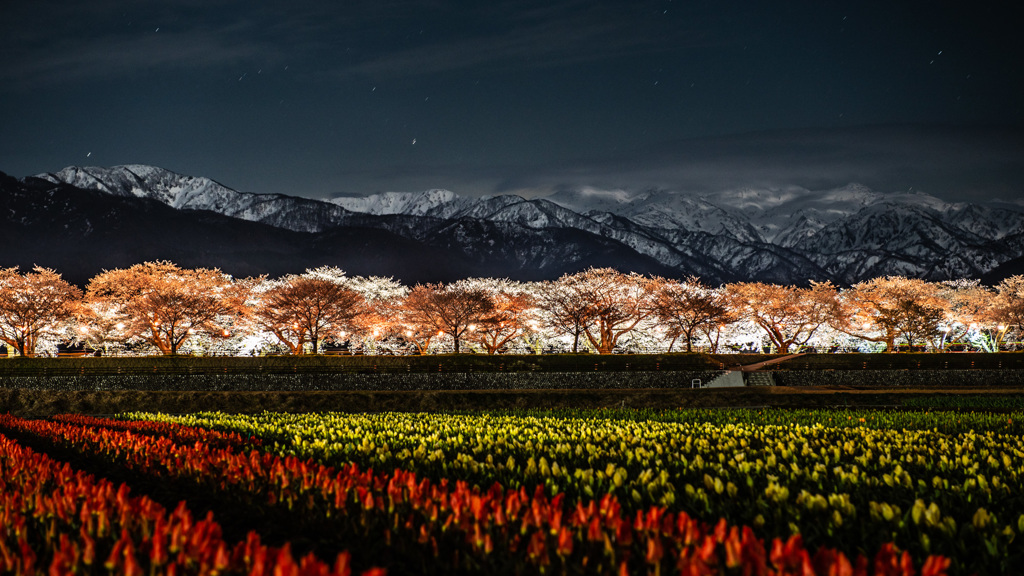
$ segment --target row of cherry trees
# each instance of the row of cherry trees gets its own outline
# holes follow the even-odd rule
[[[163,353],[251,354],[277,349],[292,354],[314,353],[339,343],[366,353],[414,353],[480,351],[492,354],[505,351],[588,350],[606,354],[618,350],[643,351],[763,349],[788,352],[806,345],[893,351],[901,344],[942,349],[946,344],[967,342],[975,349],[994,351],[1024,327],[1024,276],[1014,276],[991,288],[965,280],[936,283],[900,277],[876,278],[842,290],[827,282],[801,287],[749,282],[712,287],[693,277],[680,281],[594,268],[552,281],[525,283],[489,278],[468,279],[448,284],[420,284],[409,288],[390,278],[350,277],[337,268],[322,267],[299,275],[235,279],[215,269],[184,269],[162,260],[104,272],[91,279],[84,291],[64,281],[56,271],[41,268],[22,274],[16,268],[0,269],[0,341],[22,356],[56,349],[57,343],[77,342],[91,348]]]

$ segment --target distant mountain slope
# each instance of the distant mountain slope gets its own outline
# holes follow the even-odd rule
[[[362,197],[342,197],[324,201],[282,195],[238,192],[206,178],[186,176],[151,166],[130,165],[109,168],[71,167],[19,183],[39,189],[64,186],[127,200],[156,202],[184,213],[204,210],[233,220],[263,224],[279,232],[260,232],[269,237],[284,231],[336,236],[355,229],[377,231],[376,244],[366,246],[364,255],[383,269],[386,261],[403,262],[401,254],[429,250],[414,263],[432,262],[440,276],[458,271],[525,278],[550,278],[594,264],[679,276],[695,274],[710,282],[753,280],[792,283],[829,279],[844,285],[871,277],[897,274],[932,279],[990,276],[1023,256],[1020,241],[1006,241],[1024,236],[1024,207],[1012,204],[954,204],[923,194],[886,194],[854,184],[827,191],[736,189],[702,196],[655,189],[634,193],[588,189],[566,190],[546,198],[529,199],[508,195],[477,198],[463,197],[449,191],[391,192]],[[417,274],[410,274],[394,273],[403,280]],[[407,247],[393,255],[398,245]]]
[[[669,270],[618,243],[584,232],[570,230],[536,233],[525,239],[502,227],[476,221],[449,222],[428,242],[390,232],[389,228],[402,229],[401,217],[356,216],[351,223],[317,232],[301,232],[227,216],[209,210],[175,209],[153,198],[132,194],[113,194],[105,190],[85,189],[40,178],[15,179],[0,173],[0,267],[17,266],[26,271],[36,265],[53,268],[80,286],[102,270],[123,267],[149,260],[167,259],[187,267],[217,267],[236,276],[267,274],[277,276],[327,264],[339,266],[354,275],[385,275],[410,283],[446,281],[481,275],[501,275],[524,279],[554,277],[592,265],[605,266],[624,261],[636,262],[646,272],[665,273]],[[462,243],[468,232],[488,240],[467,249]],[[491,229],[486,234],[477,224]]]

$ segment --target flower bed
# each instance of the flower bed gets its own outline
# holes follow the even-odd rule
[[[556,485],[532,480],[534,489],[487,484],[485,489],[461,479],[457,468],[445,469],[450,476],[434,480],[428,472],[399,469],[384,474],[351,462],[333,467],[313,459],[272,453],[288,448],[278,440],[293,433],[285,421],[260,423],[269,452],[239,450],[237,446],[192,442],[124,429],[123,423],[98,420],[33,421],[0,416],[0,429],[49,443],[153,479],[191,483],[197,490],[218,494],[238,505],[275,510],[275,518],[294,524],[296,536],[327,538],[352,550],[352,564],[382,563],[396,573],[583,573],[804,574],[808,573],[913,574],[917,565],[922,574],[943,574],[948,560],[922,553],[916,563],[913,555],[886,541],[868,555],[841,551],[827,545],[808,548],[802,535],[763,540],[756,529],[720,517],[709,523],[673,506],[649,505],[631,496],[624,500],[610,490],[592,498],[572,497]],[[611,480],[612,485],[629,479],[630,469],[623,480],[617,469]],[[489,454],[496,446],[472,437]],[[330,427],[319,430],[329,437]],[[305,441],[297,437],[292,447]],[[627,446],[636,459],[638,451]],[[414,464],[422,460],[411,454]]]
[[[297,560],[287,547],[275,548],[261,545],[259,534],[251,531],[244,542],[228,543],[222,538],[220,527],[212,516],[197,520],[183,501],[171,513],[146,496],[132,496],[127,485],[116,487],[105,479],[97,479],[31,450],[0,434],[0,572],[7,574],[104,574],[115,573],[136,576],[144,574],[284,574],[302,576],[349,575],[348,552],[341,552],[331,566],[310,555]]]
[[[711,524],[722,516],[737,524],[753,526],[760,536],[785,539],[799,532],[808,545],[872,552],[889,541],[921,558],[933,552],[953,557],[961,572],[1005,572],[1024,557],[1024,506],[1022,476],[1024,469],[1024,414],[968,414],[827,410],[690,410],[658,412],[562,410],[491,414],[272,414],[249,416],[206,414],[177,417],[174,421],[263,437],[269,451],[335,465],[352,462],[378,469],[403,468],[433,479],[459,478],[484,487],[496,481],[507,487],[544,490],[581,501],[611,493],[629,511],[655,506],[687,513]]]

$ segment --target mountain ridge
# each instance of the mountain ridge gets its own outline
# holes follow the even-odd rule
[[[19,181],[24,186],[28,180],[93,191],[127,199],[155,201],[178,211],[203,211],[284,230],[317,235],[357,228],[380,230],[420,246],[445,251],[446,258],[465,262],[467,271],[482,270],[499,275],[503,266],[518,277],[545,278],[594,262],[676,276],[697,275],[712,283],[754,279],[789,284],[828,279],[845,286],[874,276],[903,275],[935,280],[999,275],[999,267],[1022,258],[1020,243],[1002,241],[1024,235],[1024,208],[1008,203],[950,203],[928,195],[878,192],[857,184],[817,192],[795,187],[771,190],[747,188],[702,195],[654,189],[632,193],[620,190],[566,189],[545,198],[528,199],[512,195],[465,197],[441,188],[419,192],[394,192],[319,200],[279,194],[259,194],[236,191],[208,178],[183,175],[152,166],[130,165],[107,168],[71,167]],[[540,252],[558,256],[559,266]]]

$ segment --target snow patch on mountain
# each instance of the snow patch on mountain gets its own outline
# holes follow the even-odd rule
[[[621,189],[607,190],[584,186],[579,188],[566,188],[546,197],[546,200],[580,213],[591,211],[598,211],[619,212],[622,207],[635,201],[638,197],[642,197],[644,193],[636,194]]]
[[[458,195],[451,191],[442,189],[433,189],[421,192],[387,192],[363,196],[343,196],[332,198],[328,202],[354,212],[376,215],[396,215],[427,216],[443,218],[449,218],[466,207],[471,201]]]

